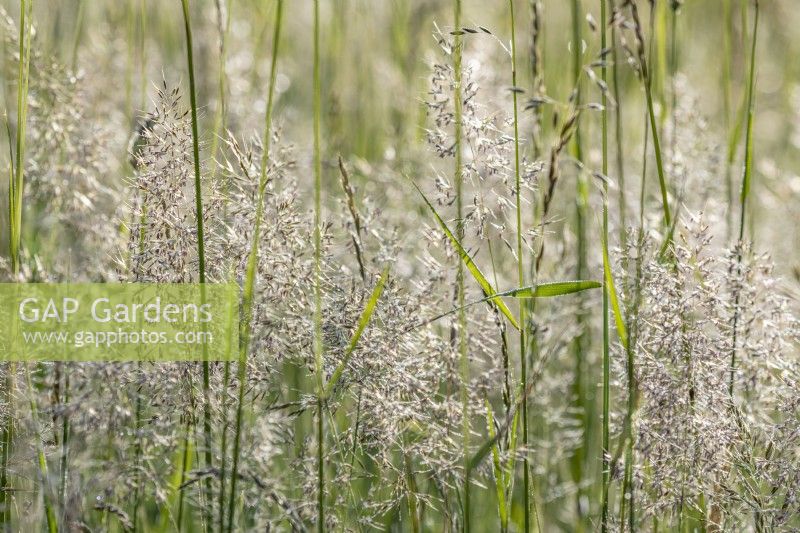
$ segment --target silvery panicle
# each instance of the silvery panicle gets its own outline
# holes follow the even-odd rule
[[[196,220],[193,202],[193,171],[191,123],[186,110],[182,107],[178,88],[168,89],[166,83],[159,89],[154,104],[155,108],[147,118],[141,133],[142,141],[134,156],[136,171],[129,184],[132,204],[128,224],[127,264],[121,266],[121,277],[132,281],[151,282],[189,282],[197,280],[196,236]]]
[[[781,292],[780,281],[774,278],[767,257],[743,250],[744,261],[739,264],[737,248],[721,254],[712,244],[710,229],[701,216],[693,216],[680,228],[669,258],[656,259],[660,244],[649,238],[638,244],[631,238],[627,261],[642,265],[638,284],[624,283],[626,300],[636,299],[635,290],[641,291],[637,314],[628,325],[635,330],[635,375],[638,397],[634,421],[635,455],[635,493],[644,500],[645,516],[696,505],[701,496],[723,530],[732,526],[755,507],[767,523],[776,526],[784,523],[798,500],[791,486],[776,486],[754,492],[757,483],[797,477],[796,444],[800,427],[796,389],[799,374],[796,359],[798,324],[791,300]],[[736,342],[737,364],[734,383],[736,394],[733,400],[728,394],[734,315],[738,313]],[[614,365],[618,380],[625,384],[624,352]]]
[[[474,59],[472,54],[465,54],[462,75],[462,129],[461,148],[463,160],[462,176],[464,181],[464,226],[466,234],[473,233],[482,241],[490,240],[509,243],[514,240],[515,218],[515,204],[513,111],[510,107],[509,88],[498,84],[490,59],[503,60],[493,57],[481,58],[476,51]],[[431,127],[427,131],[428,143],[435,154],[450,161],[455,157],[456,144],[453,131],[455,115],[453,98],[455,75],[450,58],[452,43],[447,36],[436,34],[445,62],[433,62],[426,104]],[[537,178],[543,163],[527,160],[523,150],[521,164],[523,194],[522,205],[530,208],[532,213],[535,200]],[[435,169],[436,200],[441,207],[454,204],[455,184],[449,167]],[[526,130],[524,123],[519,130],[522,136]],[[498,94],[493,98],[488,98],[487,94]],[[489,88],[481,88],[484,82]]]

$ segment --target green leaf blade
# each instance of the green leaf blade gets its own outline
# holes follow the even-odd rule
[[[546,298],[566,295],[602,287],[600,282],[592,280],[576,280],[574,281],[567,281],[543,283],[538,285],[513,289],[497,295],[498,296],[507,296],[524,299],[531,298]]]
[[[452,232],[431,203],[414,181],[409,179],[432,213],[442,230],[456,249],[465,265],[478,283],[483,291],[486,297],[485,301],[491,301],[502,312],[515,328],[519,330],[520,326],[517,320],[503,301],[496,297],[496,292],[488,280],[471,258],[458,239]]]

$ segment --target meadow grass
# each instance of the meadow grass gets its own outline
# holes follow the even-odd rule
[[[14,48],[0,70],[16,88],[16,129],[9,120],[8,264],[0,260],[0,274],[13,281],[197,277],[202,282],[235,281],[242,287],[238,358],[220,365],[48,365],[4,366],[0,529],[200,530],[509,531],[776,530],[797,528],[796,490],[786,480],[795,472],[796,322],[791,283],[781,283],[759,251],[772,247],[764,204],[793,216],[788,185],[768,175],[779,148],[756,117],[757,71],[781,72],[785,65],[757,48],[759,24],[780,29],[780,7],[725,0],[719,22],[705,5],[666,1],[513,2],[495,10],[478,10],[474,1],[373,3],[189,2],[162,5],[132,0],[116,5],[80,1],[69,25],[21,0],[19,28],[4,37]],[[152,103],[175,111],[164,121],[153,112],[138,133],[147,150],[134,165],[119,164],[120,179],[81,155],[96,148],[107,161],[117,159],[141,78],[141,108],[147,109],[147,75],[158,65],[164,73],[164,86]],[[133,233],[102,225],[103,190],[112,190]],[[101,270],[74,272],[64,266],[87,249]],[[721,36],[721,80],[701,70]],[[111,246],[80,245],[89,225],[98,226]],[[793,41],[785,30],[761,33],[764,49]],[[83,99],[98,107],[74,125],[68,118]],[[790,82],[758,102],[774,113]],[[189,105],[184,110],[175,78],[188,70]],[[756,223],[765,234],[755,249],[746,229]],[[339,194],[330,194],[328,172],[338,170]],[[48,52],[65,46],[63,71]],[[108,43],[120,61],[107,59],[97,42]],[[201,130],[212,136],[207,150],[200,141]],[[186,46],[186,57],[172,58],[179,44]],[[183,35],[173,26],[182,9]],[[101,86],[120,79],[118,92]],[[452,20],[443,33],[434,22]],[[134,217],[124,207],[142,204]]]
[[[755,108],[755,87],[756,51],[758,34],[759,12],[759,0],[754,0],[754,8],[755,12],[751,42],[750,60],[746,98],[747,114],[745,132],[745,148],[743,173],[740,196],[740,216],[738,236],[738,244],[736,260],[737,271],[741,272],[741,265],[743,254],[746,215],[750,193],[753,170],[753,127]],[[729,394],[733,398],[735,385],[737,342],[737,334],[739,315],[740,296],[737,290],[734,303],[734,314],[732,328],[732,347],[730,365]]]
[[[190,9],[188,0],[182,0],[182,9],[186,42],[187,60],[187,66],[189,77],[189,86],[194,176],[194,190],[197,243],[198,271],[198,280],[201,285],[206,283],[205,237],[201,171],[199,131],[197,109],[197,94]],[[210,400],[210,364],[206,357],[202,364],[203,404],[203,426],[205,450],[205,462],[207,467],[212,468],[212,446]],[[189,456],[191,448],[188,440],[192,438],[191,431],[193,424],[187,423],[186,436],[184,446],[184,456],[181,466],[180,484],[185,483],[190,460]],[[179,507],[177,523],[177,529],[181,529],[183,524],[184,490],[179,490]],[[190,395],[194,395],[191,383],[189,383]]]
[[[17,78],[17,121],[15,151],[9,157],[8,217],[9,243],[9,254],[13,275],[17,276],[20,269],[20,249],[22,233],[22,218],[26,131],[28,104],[28,89],[30,62],[31,5],[25,0],[20,0],[20,17],[18,42],[19,48]],[[9,468],[14,438],[14,419],[8,414],[3,420],[2,435],[3,454],[0,469],[0,504],[2,508],[0,515],[0,523],[7,528],[11,522],[11,504],[13,497]],[[4,383],[4,403],[8,406],[13,406],[14,400],[16,363],[8,363]],[[44,499],[46,509],[48,529],[52,530],[55,524],[51,508],[45,494]],[[6,129],[9,133],[8,142],[11,147],[10,129]],[[32,399],[31,406],[35,409],[36,403]],[[29,372],[26,366],[26,376],[29,380]],[[40,470],[43,464],[39,461]]]
[[[264,214],[264,201],[269,179],[270,150],[272,134],[272,119],[283,14],[283,0],[277,1],[272,43],[272,54],[263,137],[263,144],[253,233],[247,263],[242,298],[243,305],[240,341],[240,350],[237,369],[238,389],[236,408],[234,440],[232,456],[233,460],[228,501],[228,512],[227,531],[234,531],[236,503],[238,496],[236,489],[239,472],[239,464],[241,437],[243,426],[243,414],[245,399],[247,362],[250,346],[254,291],[256,287],[256,270],[260,244],[261,230]],[[223,468],[220,482],[219,529],[223,530],[224,514],[223,495],[225,491],[225,473]],[[225,441],[223,437],[222,457],[226,457]]]
[[[522,192],[521,185],[519,129],[518,94],[516,90],[512,90],[513,106],[514,141],[514,174],[516,210],[516,244],[518,284],[520,288],[525,286],[523,235],[521,196]],[[526,334],[527,324],[526,309],[527,303],[521,299],[518,308],[520,325],[519,330],[520,391],[524,391],[527,384],[527,349]],[[523,459],[523,483],[524,527],[527,532],[530,528],[529,504],[530,492],[529,468],[527,454]],[[511,53],[512,87],[517,88],[517,59],[514,8],[513,0],[509,0],[509,6],[511,26]],[[528,400],[524,398],[522,404],[522,444],[527,450],[528,442]],[[458,305],[464,305],[462,300]]]
[[[323,413],[323,374],[322,361],[325,348],[322,330],[322,227],[322,162],[321,129],[322,98],[320,52],[320,25],[319,0],[314,0],[313,33],[313,155],[314,183],[313,187],[314,203],[314,224],[313,228],[314,242],[314,276],[313,281],[314,301],[313,338],[314,368],[316,392],[316,432],[317,446],[316,451],[317,473],[317,514],[316,519],[317,529],[320,533],[325,530],[325,506],[326,502],[324,453],[325,439]]]
[[[610,471],[610,463],[609,459],[610,449],[610,356],[609,321],[609,289],[608,282],[611,277],[607,275],[603,290],[602,314],[603,350],[602,368],[603,398],[602,463],[602,499],[601,528],[604,532],[608,530],[608,523]],[[604,90],[602,94],[601,127],[602,172],[604,176],[608,176],[608,99]],[[602,231],[603,246],[607,247],[609,229],[608,212],[608,184],[604,180],[603,187]],[[607,50],[607,0],[601,0],[601,34],[601,50]],[[607,274],[610,270],[607,249],[603,255],[604,270]],[[604,61],[601,68],[603,82],[607,87],[607,67]],[[665,217],[669,220],[669,214],[665,209]]]

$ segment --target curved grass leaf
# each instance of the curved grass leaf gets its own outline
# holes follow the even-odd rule
[[[436,219],[442,230],[451,242],[458,252],[462,260],[472,275],[481,287],[487,298],[480,301],[491,301],[507,318],[516,329],[520,329],[519,323],[510,310],[497,296],[493,288],[490,283],[474,262],[457,238],[452,232],[431,203],[414,181],[409,178],[409,180],[421,196]]]
[[[501,462],[499,447],[496,438],[496,434],[494,426],[494,419],[491,405],[488,400],[485,400],[487,423],[487,428],[490,439],[493,440],[492,448],[493,470],[495,482],[498,509],[501,525],[501,529],[505,531],[508,525],[508,511],[505,496],[506,477]]]
[[[601,283],[593,280],[578,280],[574,281],[568,281],[544,283],[533,286],[524,287],[512,289],[504,292],[495,294],[494,296],[505,296],[523,299],[534,298],[545,298],[566,295],[591,289],[603,287]]]
[[[593,280],[577,280],[575,281],[553,282],[540,284],[533,286],[521,287],[512,289],[502,292],[489,294],[484,298],[466,304],[462,307],[455,308],[418,324],[414,327],[419,327],[438,320],[466,308],[482,303],[490,301],[495,303],[502,302],[501,297],[511,297],[519,299],[545,298],[566,295],[591,289],[603,287],[601,283]]]
[[[601,239],[602,245],[604,272],[605,283],[613,312],[618,336],[624,348],[627,350],[627,345],[628,339],[624,320],[620,306],[617,292],[614,284],[613,277],[610,266],[609,256],[607,243],[605,239]]]
[[[323,392],[323,398],[328,398],[341,377],[359,341],[361,336],[369,323],[378,301],[383,291],[389,270],[388,265],[383,271],[379,280],[371,295],[363,312],[358,322],[357,328],[353,335],[342,359],[334,371]]]

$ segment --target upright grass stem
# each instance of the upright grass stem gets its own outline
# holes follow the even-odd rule
[[[738,275],[741,275],[741,265],[743,257],[743,242],[745,230],[747,209],[752,177],[753,149],[753,128],[755,105],[755,99],[754,95],[755,85],[756,49],[757,45],[759,18],[759,0],[754,0],[755,13],[754,18],[747,92],[747,118],[745,140],[745,152],[742,184],[740,196],[740,217],[736,260]],[[740,291],[736,290],[732,334],[732,347],[730,367],[729,394],[733,400],[735,385],[736,360],[737,348],[737,333],[739,317]]]
[[[519,287],[525,287],[525,282],[523,251],[523,234],[521,200],[521,181],[518,108],[518,91],[512,91],[513,96],[515,177],[516,241],[518,276]],[[523,435],[523,446],[526,452],[523,456],[524,513],[524,526],[526,532],[530,530],[529,501],[530,484],[527,451],[528,442],[527,409],[527,397],[522,401]],[[526,332],[527,319],[526,315],[527,303],[520,299],[519,304],[519,343],[521,372],[520,379],[521,383],[520,391],[524,390],[527,381]],[[516,52],[516,45],[514,4],[513,0],[509,0],[509,7],[511,19],[511,38],[512,86],[517,87]]]
[[[614,117],[616,152],[617,175],[618,189],[620,226],[619,230],[620,246],[625,250],[627,239],[627,207],[625,181],[625,167],[623,141],[623,125],[622,108],[620,104],[620,74],[617,44],[617,24],[611,24],[611,51],[613,90],[613,96],[616,103],[614,107]],[[616,11],[615,0],[608,0],[612,18]]]
[[[463,531],[470,531],[470,482],[468,465],[470,440],[470,425],[468,407],[469,362],[468,355],[468,338],[466,312],[464,308],[465,298],[464,269],[463,261],[459,261],[457,267],[457,301],[459,309],[458,318],[458,342],[460,358],[462,418],[462,448],[465,474],[464,493],[464,512]],[[458,241],[463,241],[464,234],[463,213],[462,132],[463,111],[462,92],[462,61],[463,43],[460,30],[462,9],[461,0],[454,0],[454,26],[455,30],[453,52],[454,84],[454,153],[455,157],[454,174],[456,197],[456,233]]]
[[[544,82],[543,55],[542,45],[543,39],[543,28],[542,24],[543,14],[543,7],[540,0],[529,0],[531,12],[531,48],[530,52],[531,58],[531,74],[534,94],[537,96],[543,96],[545,92]],[[538,106],[533,109],[533,121],[532,142],[533,156],[538,158],[542,152],[541,141],[541,127],[543,120],[543,113],[542,106]]]
[[[10,253],[13,273],[17,276],[20,266],[20,250],[22,227],[22,207],[24,180],[24,161],[28,104],[28,89],[30,58],[30,43],[31,33],[30,29],[31,3],[25,0],[20,0],[19,60],[18,66],[17,115],[16,147],[14,168],[9,190],[10,199],[9,203]]]
[[[277,67],[283,12],[283,0],[277,0],[276,15],[272,44],[272,54],[263,139],[263,148],[258,187],[258,193],[253,234],[247,263],[243,293],[242,313],[243,319],[241,327],[240,349],[237,373],[238,385],[237,406],[232,461],[232,467],[228,508],[228,532],[232,531],[235,523],[236,494],[243,413],[244,396],[247,378],[246,372],[252,325],[252,314],[261,228],[263,222],[264,202],[266,191],[270,176],[268,172],[271,143],[272,118]],[[220,506],[220,529],[224,519],[222,506]],[[224,476],[220,490],[224,492]]]
[[[187,66],[189,74],[191,118],[193,149],[195,200],[195,207],[197,230],[197,244],[199,279],[201,285],[206,283],[203,205],[202,195],[201,166],[199,150],[199,138],[197,108],[197,95],[195,77],[193,53],[193,45],[189,5],[189,0],[182,0],[182,8],[186,41],[187,57]],[[203,420],[205,447],[205,461],[208,468],[212,467],[212,450],[210,396],[210,364],[206,356],[204,357],[203,366],[203,375],[204,409]],[[183,508],[183,491],[179,491],[180,508]],[[185,481],[185,470],[181,475],[181,484]],[[189,453],[189,446],[184,445],[184,453]],[[187,457],[184,457],[183,466],[188,464]],[[204,289],[201,288],[202,296],[204,300]],[[189,440],[189,434],[185,438]]]
[[[722,72],[723,118],[723,124],[726,132],[730,137],[733,133],[735,121],[733,116],[732,89],[733,40],[734,26],[732,12],[732,0],[723,0],[723,20],[722,41],[723,45]],[[726,195],[725,202],[728,207],[726,215],[728,238],[732,237],[733,227],[733,187],[732,164],[730,153],[726,160],[725,173]]]
[[[321,533],[325,530],[325,473],[323,460],[324,456],[323,392],[322,365],[323,350],[322,321],[321,222],[321,200],[322,178],[321,145],[321,84],[320,61],[320,25],[319,0],[314,0],[313,55],[313,117],[314,215],[314,322],[313,345],[317,399],[316,421],[317,441],[317,529]]]
[[[668,192],[658,127],[655,114],[652,90],[652,81],[647,59],[645,55],[645,40],[636,2],[629,3],[633,19],[637,42],[638,57],[644,88],[651,132],[653,143],[662,202],[664,226],[668,231],[672,222],[668,198]]]
[[[588,400],[586,375],[587,363],[585,355],[586,347],[591,342],[589,332],[586,326],[587,318],[583,303],[586,299],[581,295],[581,307],[576,315],[578,333],[573,343],[573,349],[575,360],[574,380],[573,384],[576,412],[583,430],[583,441],[581,446],[576,449],[572,458],[573,465],[573,479],[580,487],[576,492],[576,509],[582,519],[587,516],[582,502],[586,500],[586,492],[582,481],[588,465],[588,451],[593,436],[591,407]],[[583,160],[583,150],[582,133],[579,120],[576,125],[571,150],[577,164],[575,203],[576,211],[577,264],[576,279],[585,279],[587,268],[587,246],[586,229],[588,198],[588,183],[582,170]],[[575,87],[576,105],[581,106],[582,94],[581,74],[583,42],[581,28],[581,0],[571,0],[572,52],[573,83]]]
[[[16,150],[9,174],[9,240],[11,264],[15,278],[20,272],[20,250],[22,230],[22,205],[24,178],[24,161],[28,100],[28,87],[30,63],[31,14],[32,4],[25,0],[20,0],[19,55],[17,86],[17,109]],[[0,468],[0,525],[10,528],[11,516],[11,491],[9,469],[14,430],[11,406],[14,400],[13,393],[15,386],[15,365],[11,362],[6,368],[4,388],[4,402],[8,409],[2,428],[2,464]],[[55,520],[45,491],[44,495],[48,521],[48,527],[51,531],[55,525]],[[31,396],[31,406],[36,407],[35,398]],[[38,428],[38,418],[34,418]]]
[[[610,481],[609,456],[610,380],[609,325],[609,288],[606,282],[603,289],[602,311],[603,315],[603,413],[602,444],[602,497],[601,528],[604,533],[608,530],[609,486]],[[601,97],[602,101],[601,121],[602,125],[602,170],[604,176],[608,174],[608,113],[607,109],[608,99],[604,90]],[[603,187],[602,230],[604,243],[608,243],[608,185],[604,180]],[[607,46],[607,0],[601,0],[601,49],[605,50]],[[601,68],[602,81],[607,87],[607,67],[604,62]],[[608,253],[603,253],[604,270],[609,272]]]
[[[182,4],[187,48],[187,63],[189,75],[191,115],[193,146],[195,201],[197,232],[197,242],[199,282],[206,283],[205,267],[204,225],[201,174],[201,165],[199,151],[199,140],[197,110],[197,96],[194,67],[192,36],[189,6],[188,0],[182,0]]]

